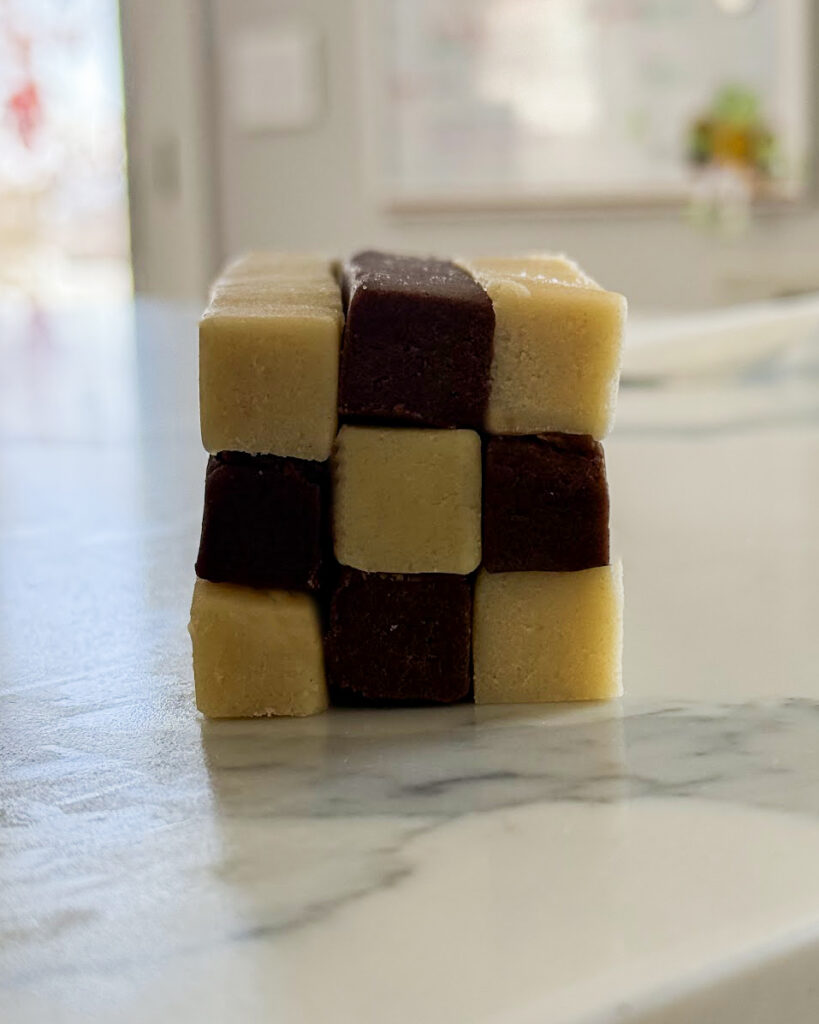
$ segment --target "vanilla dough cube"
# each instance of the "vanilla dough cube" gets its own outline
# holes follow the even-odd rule
[[[333,457],[333,527],[335,554],[339,563],[368,572],[395,573],[443,573],[466,575],[478,567],[481,557],[481,446],[478,434],[465,428],[457,430],[344,426],[339,433]]]
[[[323,662],[321,628],[317,604],[307,594],[284,591],[258,590],[232,584],[208,582],[200,579],[195,584],[189,628],[193,646],[193,660],[197,708],[209,718],[232,718],[270,716],[307,716],[323,711],[327,706],[327,692]]]
[[[199,324],[199,371],[201,430],[204,447],[211,453],[230,451],[324,461],[329,457],[336,428],[339,348],[343,321],[340,289],[329,260],[316,257],[255,253],[230,264],[213,286],[210,302]]]
[[[612,427],[618,385],[626,304],[623,296],[603,290],[571,261],[558,256],[532,256],[519,258],[478,259],[463,264],[492,298],[495,316],[494,346],[485,427],[492,434],[530,434],[553,432],[588,434],[599,441]]]
[[[474,695],[477,704],[569,701],[610,699],[621,695],[622,621],[623,590],[621,565],[590,568],[575,572],[521,572],[492,574],[482,571],[477,579],[474,601],[473,639]]]

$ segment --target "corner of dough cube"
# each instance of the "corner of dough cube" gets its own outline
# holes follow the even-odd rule
[[[491,434],[534,434],[544,432],[588,434],[599,441],[608,434],[613,423],[618,385],[627,305],[624,296],[604,290],[572,262],[562,257],[545,255],[516,258],[477,259],[463,264],[491,296],[495,313],[494,349],[485,426]]]
[[[473,633],[474,689],[476,704],[603,700],[614,698],[622,694],[622,570],[620,564],[569,572],[521,572],[492,574],[481,570],[475,586]]]
[[[204,446],[208,452],[233,451],[270,454],[322,462],[329,458],[337,422],[338,363],[342,321],[341,293],[329,259],[257,253],[241,258],[227,268],[215,284],[199,327],[199,369],[201,432]]]
[[[333,458],[333,527],[335,554],[339,563],[368,572],[395,573],[444,573],[465,575],[476,569],[481,559],[481,441],[477,433],[468,429],[434,429],[361,427],[346,425],[339,432]]]
[[[192,640],[197,709],[210,718],[232,718],[274,716],[308,716],[325,710],[328,702],[323,660],[320,620],[317,605],[310,595],[286,591],[261,590],[225,583],[213,583],[198,579],[195,584],[189,629]]]

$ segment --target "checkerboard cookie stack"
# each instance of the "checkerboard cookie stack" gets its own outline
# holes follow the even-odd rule
[[[203,443],[210,454],[191,620],[197,705],[209,717],[313,714],[329,704],[478,703],[605,699],[620,694],[622,579],[609,557],[607,482],[601,440],[610,428],[616,396],[626,300],[600,288],[567,259],[547,255],[455,262],[362,252],[339,266],[318,257],[251,254],[230,265],[216,282],[200,326],[200,402]]]

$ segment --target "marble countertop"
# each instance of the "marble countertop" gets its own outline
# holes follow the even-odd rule
[[[5,370],[0,387],[0,1017],[5,1022],[247,1022],[587,1024],[814,1024],[819,1017],[819,539],[819,350],[815,344],[730,380],[624,389],[617,429],[607,445],[616,547],[623,556],[626,583],[625,700],[611,705],[340,711],[310,720],[208,723],[195,713],[186,625],[205,461],[196,437],[195,355],[190,311],[144,306],[49,316],[8,311],[0,337]]]

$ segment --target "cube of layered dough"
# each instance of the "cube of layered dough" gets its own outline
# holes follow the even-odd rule
[[[618,384],[626,306],[623,296],[603,290],[572,262],[556,256],[534,256],[521,258],[480,259],[462,263],[491,296],[496,319],[489,399],[484,427],[492,434],[533,434],[543,432],[590,434],[599,441],[612,427]]]
[[[327,704],[319,613],[315,601],[306,594],[283,591],[258,590],[231,584],[197,580],[194,589],[189,630],[192,639],[197,708],[209,718],[231,718],[269,716],[305,716],[323,711]]]
[[[484,470],[483,565],[489,572],[535,571],[574,571],[609,564],[609,501],[603,446],[587,435],[543,434],[532,436],[491,436],[486,445]]]
[[[328,459],[336,427],[339,346],[343,319],[340,289],[328,260],[316,257],[256,253],[243,258],[230,265],[214,285],[199,330],[200,411],[203,446],[210,452],[231,451],[272,454],[316,461]]]
[[[312,275],[317,262],[324,264],[329,262],[331,270],[335,273],[336,263],[310,253],[287,253],[264,251],[250,251],[226,264],[214,285],[216,288],[224,283],[249,282],[274,275],[281,279],[297,279]]]
[[[452,702],[466,698],[470,688],[471,588],[468,578],[443,574],[390,575],[345,569],[342,573],[331,599],[329,625],[325,638],[326,673],[335,700],[358,703]]]
[[[398,256],[370,251],[355,254],[344,267],[343,288],[347,310],[342,346],[339,388],[339,410],[344,416],[408,422],[417,426],[481,428],[488,398],[494,319],[490,298],[468,273],[449,261]]]
[[[333,526],[335,553],[339,562],[364,571],[390,573],[446,573],[466,576],[478,566],[481,556],[481,446],[479,436],[471,430],[433,430],[345,426],[339,432],[333,458]]]
[[[267,588],[318,590],[321,581],[325,531],[326,497],[329,486],[328,464],[274,456],[224,452],[209,459],[206,475],[202,529],[196,568],[197,576],[215,582],[227,582]]]
[[[622,571],[619,565],[592,568],[576,572],[529,572],[492,574],[482,571],[476,581],[473,628],[474,693],[476,703],[515,703],[612,699],[621,694],[622,620]]]

